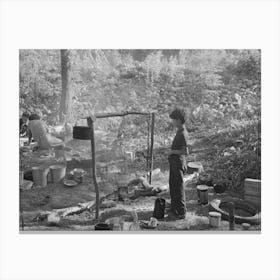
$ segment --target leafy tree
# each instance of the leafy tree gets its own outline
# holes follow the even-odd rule
[[[64,121],[69,114],[69,111],[71,106],[70,101],[71,103],[70,88],[70,51],[65,49],[61,49],[63,50],[60,50],[61,60],[61,71],[62,89],[60,105],[60,121]]]
[[[78,119],[90,108],[94,107],[97,112],[130,110],[131,109],[144,110],[155,110],[157,114],[157,134],[166,132],[170,129],[168,113],[176,106],[184,106],[189,114],[188,126],[192,129],[199,129],[226,126],[236,120],[249,120],[253,118],[260,118],[260,50],[71,50],[71,55],[67,56],[71,61],[71,76],[68,74],[68,83],[71,83],[71,92],[68,96],[68,103],[65,102],[65,87],[62,94],[61,66],[59,62],[60,50],[20,50],[20,106],[22,110],[34,111],[39,106],[48,122],[54,122],[58,111],[66,113],[67,109],[67,104],[71,104],[69,118],[73,123]],[[108,119],[99,122],[101,128],[107,130],[117,129],[123,122]]]

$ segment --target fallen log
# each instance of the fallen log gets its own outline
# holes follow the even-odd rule
[[[95,206],[95,200],[93,201],[88,202],[84,203],[81,203],[76,206],[59,209],[55,209],[50,211],[44,211],[37,213],[37,214],[32,220],[32,221],[37,222],[43,221],[43,220],[47,219],[48,216],[52,214],[57,214],[62,217],[66,217],[66,216],[75,214],[79,214],[85,211],[86,210],[88,210],[94,206]],[[24,213],[21,215],[25,216],[23,215],[30,215],[30,213]]]
[[[26,216],[28,216],[32,215],[32,213],[36,215],[32,220],[34,222],[39,222],[45,220],[51,213],[57,214],[61,217],[65,217],[70,215],[79,214],[87,210],[92,211],[93,209],[96,205],[96,200],[95,200],[87,202],[81,203],[80,203],[76,206],[69,207],[60,209],[54,209],[50,211],[35,212],[27,213],[22,212],[23,218],[24,220]],[[105,196],[100,199],[100,204],[106,199],[114,195],[115,191]]]
[[[63,209],[61,210],[63,211],[57,210],[56,212],[62,217],[64,217],[75,214],[79,214],[85,211],[86,210],[88,210],[94,206],[95,206],[96,200],[84,203],[81,203],[76,206]]]
[[[26,222],[25,225],[24,229],[21,229],[22,231],[27,230],[32,230],[32,228],[40,227],[45,228],[41,230],[47,230],[48,227],[51,231],[52,230],[55,228],[60,229],[58,230],[64,229],[66,230],[71,228],[71,227],[75,225],[86,226],[91,226],[98,222],[97,220],[93,219],[80,221],[67,219],[68,218],[64,218],[59,221],[59,223],[49,223],[48,219],[47,219],[44,221],[39,222],[33,221]]]

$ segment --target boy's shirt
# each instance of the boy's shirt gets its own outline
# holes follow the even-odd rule
[[[171,148],[173,150],[182,150],[183,148],[187,148],[188,134],[188,133],[185,127],[184,127],[181,129],[177,130],[177,132],[173,140]]]

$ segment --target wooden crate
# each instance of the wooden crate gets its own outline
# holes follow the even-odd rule
[[[261,197],[258,197],[245,195],[244,198],[244,200],[250,203],[258,210],[262,209],[261,208]]]
[[[247,178],[244,182],[244,191],[245,195],[256,196],[261,196],[261,181],[256,179],[252,179]]]
[[[261,182],[260,180],[247,178],[244,182],[244,199],[252,204],[258,209],[262,208],[261,207]]]
[[[244,200],[252,202],[252,203],[260,205],[261,203],[261,197],[260,197],[245,195],[244,198]]]

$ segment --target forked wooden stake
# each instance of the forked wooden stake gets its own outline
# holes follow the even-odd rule
[[[99,197],[99,188],[96,176],[96,167],[95,150],[95,146],[94,125],[94,120],[90,117],[88,117],[87,120],[88,127],[90,128],[91,132],[91,144],[92,160],[93,182],[95,187],[96,197],[96,220],[100,219],[99,218],[99,208],[100,204]],[[149,183],[151,184],[152,179],[153,161],[153,152],[154,136],[155,114],[154,112],[150,114],[152,114],[151,125],[151,146],[149,150],[150,154],[148,155],[150,158],[150,170]],[[139,112],[135,111],[131,112],[125,111],[127,112],[115,113],[111,113],[97,114],[96,113],[95,118],[102,118],[115,117],[124,116],[132,114],[145,115],[149,115],[150,113],[143,112]]]
[[[150,156],[149,154],[150,160],[150,168],[149,181],[150,186],[152,182],[153,161],[153,152],[154,138],[154,134],[155,118],[155,113],[152,113],[151,126],[151,145],[149,150],[150,152]]]
[[[96,167],[95,150],[95,146],[94,127],[94,123],[91,117],[88,117],[87,120],[88,126],[91,130],[91,135],[92,135],[91,139],[91,143],[92,161],[92,167],[93,179],[93,183],[95,187],[96,197],[96,213],[95,217],[97,221],[99,218],[99,208],[100,204],[99,197],[99,188],[98,183],[96,177]]]

